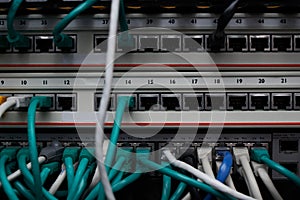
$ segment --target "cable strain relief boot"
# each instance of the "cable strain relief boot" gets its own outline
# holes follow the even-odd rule
[[[50,146],[48,146],[42,149],[40,153],[40,156],[44,156],[46,159],[45,163],[53,162],[58,161],[58,162],[61,161],[64,149],[64,148],[61,144],[61,143],[57,141],[53,141]]]
[[[209,40],[210,46],[211,51],[214,52],[219,52],[223,47],[224,49],[225,37],[225,33],[224,31],[220,32],[216,32],[216,31],[210,36]]]

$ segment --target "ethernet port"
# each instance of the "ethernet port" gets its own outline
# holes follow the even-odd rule
[[[128,94],[124,93],[126,94],[117,94],[116,102],[116,106],[118,102],[118,97],[123,96],[131,96],[133,98],[133,102],[134,102],[133,106],[128,109],[131,111],[136,111],[138,107],[137,100],[137,94]],[[117,106],[116,107],[117,109]]]
[[[147,52],[159,51],[159,36],[149,35],[140,35],[139,38],[139,49],[137,50]]]
[[[24,36],[28,38],[29,42],[29,46],[25,45],[25,47],[23,44],[19,45],[20,44],[14,44],[13,48],[13,52],[24,53],[29,53],[33,52],[34,48],[32,47],[34,47],[34,43],[33,36]]]
[[[216,94],[210,93],[212,94],[205,94],[205,109],[208,110],[226,110],[226,101],[225,94],[219,93],[214,93]]]
[[[97,52],[105,52],[107,48],[107,36],[105,35],[94,35],[94,51]]]
[[[0,53],[10,52],[11,50],[11,46],[6,37],[6,35],[0,35]]]
[[[299,110],[300,110],[300,93],[295,93],[294,96],[294,109]]]
[[[147,110],[159,110],[160,106],[159,105],[159,95],[157,94],[139,94],[139,109],[140,111]]]
[[[227,94],[227,106],[228,110],[247,110],[248,108],[248,97],[247,93],[231,93]]]
[[[16,94],[13,96],[18,97],[23,97],[25,98],[21,100],[18,106],[19,107],[14,109],[14,110],[21,111],[27,111],[30,103],[30,101],[33,96],[33,94]]]
[[[59,111],[75,111],[77,110],[76,95],[77,94],[57,94],[56,97],[56,109]]]
[[[117,43],[117,51],[120,52],[133,52],[137,51],[137,35],[133,35],[124,32],[119,35],[118,34]]]
[[[272,38],[272,51],[281,51],[283,52],[288,51],[292,51],[293,47],[292,49],[292,36],[290,35],[273,35]]]
[[[168,110],[180,111],[181,109],[181,95],[179,94],[162,94],[161,96],[161,100],[162,108],[165,110],[170,111]]]
[[[204,108],[204,101],[203,94],[183,94],[183,110],[192,110],[196,111],[203,110]]]
[[[204,44],[203,35],[193,35],[191,36],[185,36],[183,42],[183,51],[195,52],[202,51],[203,51],[203,46],[204,48],[203,42]]]
[[[270,51],[271,47],[270,44],[270,36],[268,35],[250,35],[250,51],[261,52],[263,52]]]
[[[60,47],[56,45],[56,52],[69,53],[76,53],[77,51],[77,36],[75,35],[68,35],[71,39],[71,45],[69,46],[62,46]]]
[[[35,94],[35,96],[44,96],[52,98],[51,99],[52,106],[49,108],[42,108],[44,107],[40,108],[37,109],[42,111],[47,110],[55,110],[55,94]]]
[[[102,94],[96,93],[94,96],[94,109],[95,111],[99,111],[100,102],[101,100]],[[111,110],[115,110],[115,95],[113,94],[111,94],[110,101],[109,100],[108,110],[113,111]]]
[[[290,93],[273,93],[272,96],[272,109],[277,110],[291,110],[292,108],[292,94]]]
[[[270,108],[270,97],[269,93],[252,93],[249,95],[250,101],[250,107],[249,105],[250,110],[269,110]]]
[[[41,53],[48,52],[54,52],[54,47],[53,36],[35,36],[35,52],[43,52]]]
[[[212,50],[211,45],[212,35],[205,35],[205,39],[206,49],[208,51],[215,51],[214,49]],[[226,51],[226,44],[225,46],[226,41],[224,38],[224,44],[222,41],[222,44],[218,44],[219,49],[217,50],[220,51]]]
[[[228,35],[227,38],[227,50],[229,51],[240,52],[244,51],[248,51],[248,39],[247,35]]]
[[[179,35],[165,35],[161,36],[161,50],[163,51],[172,52],[176,51],[178,51],[176,52],[181,51],[181,36]]]
[[[299,148],[299,145],[298,140],[279,140],[279,151],[285,153],[297,153]]]
[[[294,50],[296,51],[300,51],[300,35],[295,35],[294,38]]]

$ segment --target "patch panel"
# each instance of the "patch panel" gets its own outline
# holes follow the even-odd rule
[[[56,110],[61,111],[76,111],[77,109],[77,107],[76,94],[57,94],[56,97]]]
[[[272,51],[281,51],[285,52],[288,51],[292,51],[293,49],[293,42],[292,35],[272,35]]]
[[[251,35],[249,36],[250,42],[249,40],[250,45],[249,47],[250,51],[261,52],[267,52],[271,50],[271,42],[270,35]]]
[[[293,102],[292,104],[293,99],[292,97],[292,93],[272,93],[272,109],[276,110],[280,109],[287,110],[291,110],[293,107]]]
[[[232,51],[237,52],[248,51],[248,36],[246,35],[227,35],[227,51]]]

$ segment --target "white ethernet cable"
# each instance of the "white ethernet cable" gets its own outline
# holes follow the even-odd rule
[[[212,168],[210,162],[211,164],[212,158],[212,147],[204,146],[197,148],[197,152],[200,165],[201,163],[202,165],[203,171],[208,175],[213,178],[215,178]]]
[[[185,163],[176,159],[169,150],[164,150],[163,152],[166,157],[169,161],[170,163],[177,167],[185,170],[192,174],[203,181],[207,184],[220,191],[230,195],[238,199],[247,200],[254,200],[254,198],[250,197],[235,190],[234,190],[215,179],[212,178],[206,174],[193,167],[192,166]]]
[[[103,149],[104,135],[104,126],[106,115],[107,110],[110,98],[110,95],[112,87],[112,83],[114,67],[114,63],[116,47],[116,37],[118,26],[119,11],[120,5],[120,0],[112,0],[111,6],[109,31],[107,51],[106,57],[105,74],[105,82],[103,90],[102,97],[100,102],[98,114],[99,114],[98,118],[98,122],[96,123],[95,140],[95,153],[97,161],[97,167],[100,173],[100,178],[103,185],[104,191],[106,196],[108,200],[115,200],[111,185],[109,181],[108,177],[104,163]]]
[[[249,195],[252,196],[253,196],[253,192],[249,182],[248,177],[247,177],[245,172],[242,166],[239,166],[237,170],[239,174],[243,177],[249,192]]]
[[[12,181],[14,180],[22,174],[20,169],[18,169],[18,170],[14,172],[8,176],[7,177],[8,181]],[[43,163],[46,159],[47,158],[43,156],[39,156],[41,157],[38,157],[38,160],[39,164]],[[29,170],[31,170],[32,164],[31,166],[31,162],[30,162],[26,165]],[[0,188],[2,185],[0,181],[0,183]]]
[[[226,185],[227,185],[231,188],[235,190],[236,190],[234,183],[230,174],[229,174],[226,180],[225,181]],[[222,163],[221,161],[216,161],[216,166],[218,171]]]
[[[267,166],[264,164],[262,164],[252,161],[251,162],[254,172],[255,175],[260,177],[263,182],[269,191],[272,196],[275,200],[283,200],[283,199],[276,188],[275,187],[271,179],[268,174],[267,170]]]
[[[2,116],[6,111],[12,107],[16,107],[16,108],[20,107],[20,105],[27,102],[29,105],[29,98],[31,97],[25,96],[18,97],[12,96],[14,97],[8,97],[6,101],[2,104],[1,103],[0,110],[0,117],[2,117]]]
[[[233,153],[237,164],[242,166],[244,173],[249,185],[249,191],[250,189],[252,193],[254,198],[259,199],[263,199],[261,193],[251,168],[250,163],[249,165],[250,159],[248,149],[247,147],[233,147]]]
[[[66,176],[66,169],[64,164],[62,164],[61,167],[61,171],[54,183],[52,184],[49,190],[49,192],[50,194],[54,195],[64,180]]]
[[[191,196],[189,192],[180,200],[191,200]]]
[[[98,166],[95,170],[92,180],[87,190],[87,192],[88,192],[95,187],[98,182],[100,181],[100,176],[99,169]],[[105,160],[106,155],[110,140],[109,142],[109,140],[105,140],[103,144],[103,159]]]
[[[63,182],[66,176],[66,169],[64,164],[63,163],[61,167],[61,171],[60,173],[53,184],[51,186],[49,190],[49,193],[53,195],[54,195]],[[74,169],[76,170],[78,166],[78,162],[77,162],[73,164]]]

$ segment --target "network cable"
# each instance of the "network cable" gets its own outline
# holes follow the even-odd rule
[[[274,199],[275,200],[283,200],[283,199],[276,188],[275,187],[271,179],[268,174],[266,165],[265,164],[261,164],[254,161],[251,161],[251,162],[255,175],[260,177],[262,181],[265,185]]]
[[[21,170],[19,169],[9,175],[7,177],[8,181],[13,181],[19,177],[21,174],[22,176]],[[38,159],[39,164],[41,164],[47,159],[43,156],[39,156]],[[26,166],[28,170],[29,168],[29,171],[32,167],[31,162],[29,162]],[[2,185],[2,183],[0,183],[0,188]]]
[[[171,181],[172,183],[171,177],[167,176],[168,175],[163,175],[163,186],[161,200],[168,200],[170,196],[171,190]],[[162,165],[164,165],[168,166],[168,164],[163,162]]]
[[[300,177],[299,177],[295,174],[281,165],[277,163],[270,159],[270,158],[269,154],[267,150],[268,149],[256,147],[258,148],[252,148],[251,151],[251,159],[259,163],[263,163],[267,165],[267,166],[285,176],[290,180],[294,182],[299,188],[300,186]]]
[[[178,160],[173,156],[169,150],[164,150],[163,152],[171,164],[177,167],[187,171],[206,183],[219,190],[234,197],[239,199],[243,199],[254,200],[253,198],[243,194],[237,191],[233,190],[227,186],[216,180],[212,178],[206,174],[183,162]]]
[[[214,174],[212,170],[211,164],[210,163],[212,159],[212,147],[208,147],[203,145],[201,146],[203,147],[197,148],[197,152],[200,165],[201,164],[202,164],[203,170],[206,174],[213,178],[215,178]]]
[[[249,153],[247,147],[233,147],[233,152],[235,159],[236,163],[239,165],[241,165],[245,176],[245,178],[249,185],[249,189],[252,193],[254,198],[259,199],[263,199],[258,185],[251,168],[250,163],[249,165],[250,159]]]
[[[76,17],[89,8],[99,0],[86,0],[75,8],[66,16],[61,20],[56,25],[53,30],[54,40],[55,43],[57,47],[62,49],[65,48],[69,49],[73,48],[73,39],[69,36],[65,34],[62,33],[62,32],[69,23],[76,18]]]
[[[13,44],[14,47],[18,49],[29,49],[31,46],[31,42],[29,38],[25,36],[20,34],[19,32],[15,30],[14,25],[14,21],[16,13],[23,1],[24,0],[13,0],[7,16],[7,28],[8,32],[7,39],[9,42],[9,43]]]
[[[170,200],[176,200],[180,199],[180,198],[184,192],[187,186],[187,184],[183,182],[180,182],[177,188],[171,197]]]
[[[5,102],[0,105],[0,116],[1,118],[3,114],[8,110],[13,107],[18,108],[23,105],[28,105],[30,101],[30,97],[26,96],[21,96],[23,97],[8,97]]]
[[[5,149],[1,151],[0,156],[0,179],[2,183],[3,187],[4,190],[7,196],[10,200],[17,200],[19,199],[13,189],[10,183],[7,178],[6,170],[6,163],[11,161],[14,159],[15,159],[18,148],[5,148]]]
[[[104,160],[103,155],[104,129],[104,124],[112,87],[112,83],[114,67],[114,63],[116,46],[116,37],[118,25],[118,21],[120,4],[120,0],[112,0],[111,6],[110,17],[109,31],[108,40],[108,45],[106,57],[105,74],[105,82],[99,107],[98,116],[96,125],[95,138],[95,153],[97,161],[97,166],[101,176],[101,180],[106,196],[108,200],[113,200],[115,199],[110,182],[109,182],[107,173],[105,167],[103,163]]]
[[[230,173],[232,165],[232,161],[233,162],[231,153],[228,151],[224,152],[220,151],[222,152],[218,152],[216,153],[223,154],[223,160],[217,175],[217,177],[216,179],[223,183],[224,183]],[[212,198],[213,197],[209,194],[203,199],[206,200],[211,200]]]
[[[40,170],[38,158],[38,154],[36,141],[35,128],[35,120],[36,110],[38,107],[41,108],[48,108],[52,107],[53,102],[51,97],[41,96],[36,96],[31,99],[30,104],[28,110],[28,121],[27,125],[28,137],[28,142],[30,153],[30,160],[32,164],[32,169],[34,181],[34,186],[35,194],[37,199],[42,199],[43,196],[42,191],[42,187],[40,174]]]
[[[238,5],[241,0],[233,0],[233,1],[225,10],[219,18],[217,22],[217,27],[215,31],[213,33],[209,40],[210,42],[210,46],[212,51],[218,51],[221,49],[225,42],[225,29],[228,24],[233,17],[235,13],[238,8]]]

